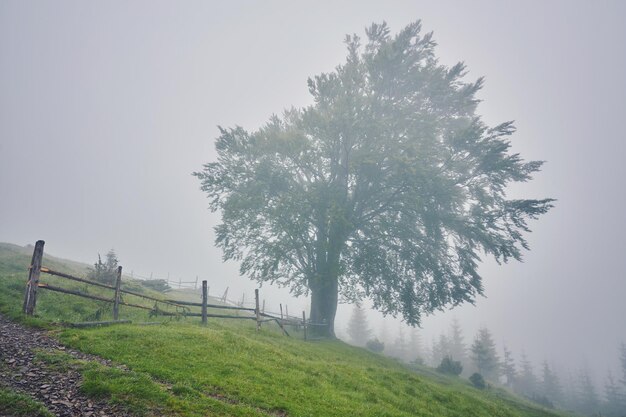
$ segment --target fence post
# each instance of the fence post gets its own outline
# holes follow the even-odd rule
[[[307,340],[307,331],[306,320],[305,311],[303,311],[302,314],[303,325],[304,335],[304,340]]]
[[[208,294],[207,281],[203,279],[202,284],[202,324],[205,325],[207,324],[207,308]]]
[[[260,316],[259,297],[259,290],[255,288],[255,306],[256,322],[257,326],[256,328],[257,332],[260,330],[261,326]]]
[[[36,297],[39,280],[43,254],[43,248],[45,243],[42,239],[36,242],[29,271],[29,276],[24,299],[23,312],[28,315],[33,315],[36,304]]]
[[[262,306],[262,310],[261,308],[262,313],[265,313],[265,299],[263,299]]]
[[[283,320],[283,311],[282,304],[281,302],[280,307],[281,320]]]
[[[121,282],[122,270],[122,266],[118,266],[115,287],[115,295],[113,309],[113,317],[115,321],[119,320],[119,314],[120,292]]]
[[[289,318],[288,311],[288,307],[289,306],[285,305],[285,316],[288,321]]]

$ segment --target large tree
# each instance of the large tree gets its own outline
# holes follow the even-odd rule
[[[478,266],[481,252],[502,261],[519,258],[527,245],[523,233],[528,231],[527,221],[549,211],[551,199],[508,199],[504,193],[510,183],[527,181],[542,166],[540,161],[527,162],[510,150],[509,136],[516,130],[511,121],[489,128],[475,112],[483,80],[464,82],[466,70],[462,62],[448,68],[437,61],[431,34],[421,35],[420,22],[414,22],[392,37],[386,24],[373,24],[366,30],[367,40],[363,46],[358,36],[346,36],[347,60],[333,71],[316,76],[307,83],[315,103],[305,108],[287,110],[282,117],[273,116],[265,126],[251,133],[240,127],[222,129],[216,141],[217,161],[206,164],[201,172],[195,172],[210,200],[210,209],[222,213],[222,223],[216,227],[216,244],[223,249],[224,259],[240,261],[240,273],[260,282],[268,281],[290,287],[296,295],[311,293],[311,321],[328,323],[325,332],[333,337],[336,308],[340,296],[354,302],[369,296],[375,308],[386,314],[402,316],[409,325],[419,325],[422,316],[444,307],[472,301],[483,292]]]

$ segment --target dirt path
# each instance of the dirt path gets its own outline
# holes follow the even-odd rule
[[[77,371],[72,369],[62,371],[43,364],[39,361],[34,362],[35,350],[47,352],[55,352],[62,351],[77,359],[93,361],[110,366],[109,362],[102,359],[65,348],[43,331],[23,326],[10,321],[0,314],[0,384],[30,396],[42,402],[51,413],[57,416],[69,417],[80,416],[88,417],[121,416],[129,416],[129,414],[102,401],[92,401],[79,392],[81,377]]]

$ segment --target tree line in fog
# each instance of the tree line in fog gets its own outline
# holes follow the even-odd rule
[[[383,327],[377,336],[368,324],[365,310],[361,306],[355,305],[346,330],[351,343],[397,359],[412,367],[428,366],[446,374],[456,375],[461,378],[468,378],[474,383],[476,378],[486,381],[485,386],[503,387],[517,394],[546,407],[567,410],[590,416],[626,417],[626,344],[615,347],[622,369],[607,372],[601,386],[596,386],[587,368],[583,366],[576,370],[565,371],[558,369],[556,364],[547,362],[532,363],[524,351],[514,353],[507,345],[497,346],[492,333],[488,328],[482,328],[474,335],[466,336],[458,321],[454,319],[449,328],[428,344],[423,340],[417,329],[408,329],[401,325],[394,334],[388,327]]]

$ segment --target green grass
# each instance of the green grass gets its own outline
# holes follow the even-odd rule
[[[87,329],[54,328],[53,334],[68,346],[109,359],[127,368],[107,367],[92,363],[77,362],[60,352],[37,352],[37,359],[61,370],[76,366],[84,379],[81,390],[92,398],[103,398],[125,407],[136,415],[201,416],[261,416],[265,415],[314,416],[459,416],[468,417],[493,416],[544,417],[564,415],[541,407],[521,399],[500,388],[477,391],[466,380],[439,375],[429,368],[409,369],[397,361],[336,341],[304,342],[297,337],[284,337],[273,323],[267,323],[259,334],[251,323],[241,321],[211,320],[205,328],[195,319],[168,320],[157,326],[124,325]],[[27,320],[28,324],[48,326],[52,323],[88,320],[102,305],[78,297],[42,291],[38,300],[36,318]],[[23,255],[4,255],[0,244],[0,311],[22,321],[21,302],[26,276]],[[143,310],[123,309],[120,317],[140,321],[153,320]],[[44,265],[57,261],[44,255]],[[69,272],[60,260],[57,269]],[[101,311],[101,319],[108,317],[109,311]],[[72,283],[64,281],[61,286],[72,287]],[[25,266],[31,260],[27,255]]]
[[[205,327],[186,324],[142,328],[130,325],[86,330],[67,329],[60,334],[61,340],[71,346],[128,365],[132,370],[171,387],[166,393],[177,398],[178,404],[192,416],[206,415],[214,410],[208,400],[217,397],[229,401],[233,407],[231,415],[240,415],[241,408],[260,409],[256,415],[283,409],[290,416],[520,416],[554,416],[558,415],[514,397],[503,390],[495,389],[479,392],[460,379],[438,376],[437,381],[409,370],[397,362],[338,341],[308,343],[282,336],[272,331],[255,332],[252,326],[241,326],[234,331],[229,325],[215,323]]]
[[[28,396],[0,386],[0,416],[11,417],[52,417],[53,415],[46,409],[44,405],[32,399]]]

